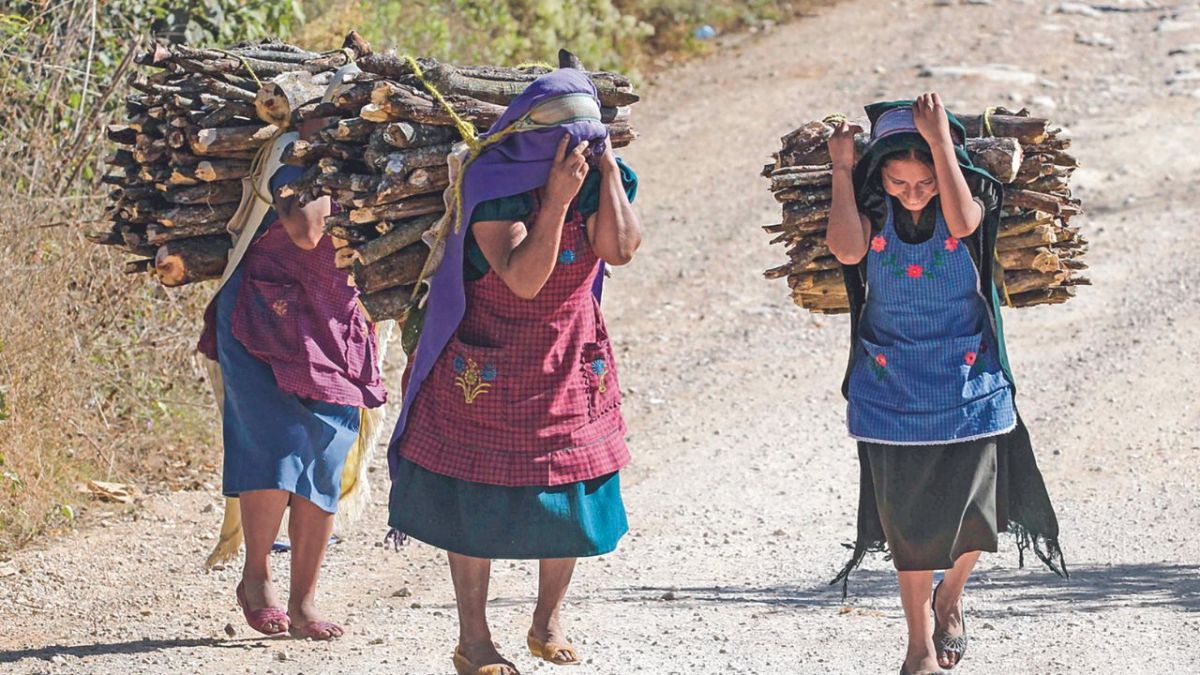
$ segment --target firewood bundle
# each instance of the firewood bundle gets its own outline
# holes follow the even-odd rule
[[[1062,303],[1074,296],[1076,287],[1091,283],[1080,273],[1087,268],[1082,259],[1088,244],[1069,220],[1080,211],[1080,201],[1072,197],[1069,180],[1078,163],[1068,151],[1071,143],[1048,120],[1033,117],[1025,110],[1015,113],[1000,108],[986,116],[957,115],[967,129],[966,149],[974,164],[992,173],[1004,186],[1004,201],[995,261],[1003,269],[1005,302],[1015,307]],[[776,235],[772,242],[786,245],[789,262],[764,272],[767,278],[787,278],[795,304],[817,313],[836,314],[850,311],[841,266],[826,246],[825,237],[831,203],[832,168],[827,143],[834,128],[825,122],[812,121],[782,138],[782,149],[763,170],[777,201],[782,204],[782,222],[764,227],[767,232]],[[870,136],[864,132],[855,139],[860,155]]]
[[[362,72],[345,77],[325,103],[302,113],[302,117],[328,119],[323,129],[285,149],[284,162],[305,168],[303,175],[282,190],[285,196],[297,196],[302,204],[327,195],[342,208],[326,219],[326,230],[337,249],[336,266],[348,270],[361,293],[361,302],[373,320],[402,317],[431,250],[423,237],[445,215],[444,193],[450,181],[446,157],[462,138],[455,116],[483,131],[502,115],[508,104],[548,67],[462,67],[427,59],[411,60],[388,54],[368,54],[356,60]],[[639,99],[628,79],[612,72],[588,73],[598,89],[603,115],[613,147],[627,146],[636,136],[629,122],[629,106]],[[561,52],[560,67],[581,67],[571,54]],[[454,116],[435,98],[435,91],[447,102]]]
[[[118,247],[138,257],[126,263],[127,273],[153,272],[165,286],[176,286],[221,277],[232,241],[224,229],[242,197],[241,179],[248,174],[257,151],[313,97],[319,97],[332,71],[356,58],[351,49],[322,53],[310,52],[274,39],[236,45],[227,49],[200,49],[182,45],[156,45],[136,59],[146,72],[133,74],[129,84],[136,91],[125,99],[126,123],[109,125],[106,136],[120,147],[106,160],[111,168],[103,180],[112,187],[108,212],[111,228],[88,236],[96,243]]]

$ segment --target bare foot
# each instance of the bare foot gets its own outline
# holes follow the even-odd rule
[[[935,652],[932,648],[932,643],[921,648],[916,648],[910,647],[907,654],[904,662],[905,672],[911,675],[920,675],[924,673],[934,673],[941,672],[942,667],[938,662]]]

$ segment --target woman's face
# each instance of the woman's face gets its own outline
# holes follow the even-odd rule
[[[915,212],[923,210],[938,192],[937,180],[934,171],[925,163],[915,159],[906,158],[891,160],[885,163],[881,171],[881,177],[885,191],[900,201],[907,210]]]

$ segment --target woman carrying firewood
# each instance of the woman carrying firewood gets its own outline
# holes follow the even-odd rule
[[[226,515],[226,529],[236,533],[238,510],[246,547],[242,578],[235,592],[249,626],[267,635],[289,632],[293,637],[326,640],[342,636],[343,628],[323,618],[316,606],[316,584],[343,490],[343,467],[359,436],[364,409],[380,407],[387,398],[380,379],[375,332],[367,323],[345,272],[334,268],[334,249],[322,228],[332,206],[327,196],[301,207],[295,198],[278,197],[278,189],[301,172],[293,166],[276,169],[285,137],[276,140],[258,179],[263,184],[250,190],[234,220],[242,230],[221,289],[207,311],[199,350],[219,364],[223,397],[224,459],[223,493],[239,502]],[[290,507],[288,532],[291,548],[291,577],[286,612],[272,583],[268,559],[285,511]],[[324,121],[311,119],[300,131],[303,137]],[[259,218],[266,205],[264,195],[274,195],[272,208]]]
[[[395,530],[447,551],[459,612],[459,637],[453,660],[457,673],[515,674],[517,668],[497,651],[485,616],[492,558],[539,560],[538,596],[526,642],[535,657],[564,666],[581,660],[565,634],[559,616],[577,558],[610,553],[627,529],[618,471],[629,461],[615,362],[599,303],[604,264],[627,264],[640,244],[640,224],[630,205],[637,178],[608,147],[595,87],[583,71],[564,67],[533,81],[483,137],[464,169],[459,212],[446,224],[445,254],[431,283],[421,334],[407,376],[404,408],[392,438],[390,524]]]
[[[913,102],[878,103],[866,108],[873,127],[869,142],[856,165],[855,133],[862,130],[841,121],[828,143],[833,169],[832,206],[826,244],[844,267],[851,307],[852,351],[842,389],[848,400],[848,430],[857,443],[861,470],[857,538],[853,557],[834,581],[845,581],[869,550],[889,550],[897,571],[909,643],[900,673],[943,672],[962,661],[968,642],[962,597],[965,584],[982,551],[996,552],[999,531],[1012,530],[1022,551],[1031,547],[1052,570],[1065,575],[1056,517],[1033,455],[1030,439],[1014,404],[1015,388],[1004,345],[993,256],[1002,198],[1000,186],[990,175],[972,165],[963,148],[963,126],[944,109],[938,94],[925,94]],[[934,570],[945,572],[930,596]]]

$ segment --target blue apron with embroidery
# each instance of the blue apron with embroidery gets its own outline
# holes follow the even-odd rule
[[[895,230],[892,203],[889,198],[887,219],[881,232],[872,238],[867,256],[867,294],[849,380],[848,427],[851,436],[859,440],[886,444],[917,445],[962,442],[1009,432],[1017,425],[1011,389],[997,357],[996,338],[982,294],[978,270],[966,247],[951,234],[939,209],[933,236],[918,245],[902,241]]]

